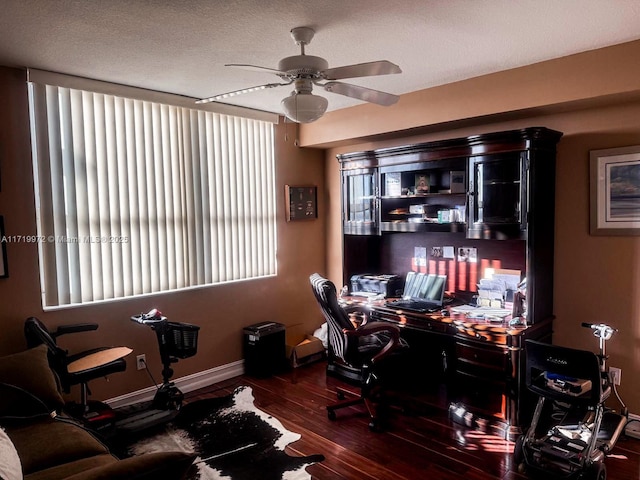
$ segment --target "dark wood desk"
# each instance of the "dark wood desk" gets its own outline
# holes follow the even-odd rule
[[[397,323],[411,347],[416,379],[446,395],[445,405],[460,405],[455,411],[471,410],[476,417],[488,418],[508,432],[517,432],[528,422],[529,408],[524,379],[524,342],[526,338],[550,340],[553,310],[555,183],[556,145],[563,133],[540,127],[522,129],[340,154],[343,249],[342,285],[350,285],[352,276],[367,272],[403,276],[409,271],[447,274],[451,293],[460,297],[477,293],[477,281],[485,276],[487,268],[519,270],[527,279],[526,308],[532,327],[520,329],[454,316],[424,315],[390,309],[380,302],[361,306],[373,320]],[[476,262],[463,261],[459,258],[444,258],[436,252],[444,245],[457,249],[468,247],[476,249]],[[443,224],[434,219],[441,212],[445,221],[447,209],[465,213]],[[429,192],[416,190],[416,179],[429,177]],[[425,249],[427,263],[419,265],[415,246]],[[454,177],[465,179],[462,183],[453,181]],[[470,424],[477,421],[467,414]]]
[[[453,418],[475,428],[486,428],[512,439],[516,437],[530,421],[534,400],[526,389],[524,347],[525,338],[550,341],[552,319],[544,320],[527,327],[509,327],[508,321],[497,323],[482,319],[472,319],[460,314],[425,314],[401,310],[389,307],[384,300],[370,302],[360,297],[348,297],[341,300],[348,311],[357,311],[370,317],[370,321],[386,321],[400,326],[403,338],[410,344],[412,375],[420,391],[431,392],[431,402],[439,407],[448,408]]]

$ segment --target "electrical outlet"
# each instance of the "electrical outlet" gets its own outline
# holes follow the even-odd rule
[[[145,354],[141,354],[136,357],[136,360],[137,370],[142,370],[146,368],[146,356]]]
[[[610,377],[614,385],[620,385],[621,383],[621,369],[616,367],[609,367]]]

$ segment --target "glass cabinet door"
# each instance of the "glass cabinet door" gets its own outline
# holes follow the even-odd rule
[[[362,235],[378,233],[378,188],[377,169],[368,169],[364,171],[343,173],[343,221],[345,234],[358,234]]]
[[[525,164],[519,152],[496,156],[484,156],[472,157],[470,161],[469,204],[469,231],[476,233],[469,236],[473,238],[494,237],[496,232],[500,235],[517,237],[526,226],[526,175]]]

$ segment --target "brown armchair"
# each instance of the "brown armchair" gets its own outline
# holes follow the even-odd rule
[[[400,337],[400,329],[394,325],[380,322],[364,323],[357,327],[351,322],[347,313],[338,303],[336,288],[333,283],[316,273],[310,276],[310,280],[314,294],[328,324],[328,341],[330,354],[335,360],[343,363],[345,367],[357,373],[361,392],[357,398],[345,399],[350,392],[346,389],[338,388],[338,402],[327,406],[328,416],[332,421],[336,419],[336,410],[361,403],[364,404],[370,417],[369,427],[374,431],[380,428],[380,411],[384,404],[384,389],[399,356],[408,346]]]

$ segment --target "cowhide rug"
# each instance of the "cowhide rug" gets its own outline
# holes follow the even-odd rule
[[[232,395],[185,404],[176,418],[159,432],[139,440],[126,448],[131,456],[157,451],[176,450],[197,452],[198,456],[188,480],[310,480],[310,475],[305,471],[306,466],[325,460],[322,455],[299,457],[289,456],[284,450],[287,445],[300,439],[302,435],[286,430],[280,421],[255,407],[251,387],[243,386],[236,389]]]

